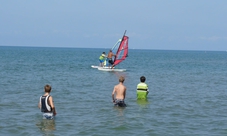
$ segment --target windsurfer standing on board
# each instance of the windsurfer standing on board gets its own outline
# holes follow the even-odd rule
[[[112,59],[113,56],[117,56],[113,54],[112,50],[110,50],[107,57],[109,65],[110,66],[111,64],[111,67],[114,63]]]
[[[102,67],[104,66],[104,63],[106,56],[104,51],[100,57],[99,58],[101,68]]]

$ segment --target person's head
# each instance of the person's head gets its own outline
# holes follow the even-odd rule
[[[101,53],[104,54],[105,54],[105,52]]]
[[[44,86],[44,91],[48,93],[52,92],[51,91],[51,86],[47,84],[47,85]]]
[[[147,79],[143,76],[141,76],[140,79],[141,82],[145,82],[146,80]]]
[[[112,52],[112,50],[109,51]]]
[[[123,76],[120,76],[119,78],[119,82],[122,82],[123,83],[125,79]]]

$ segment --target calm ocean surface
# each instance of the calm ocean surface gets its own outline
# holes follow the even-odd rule
[[[85,136],[105,136],[109,135],[114,136],[118,135],[129,136],[134,136],[138,135],[145,136],[223,136],[227,135],[227,52],[209,51],[174,51],[142,50],[129,50],[129,55],[127,59],[118,66],[118,68],[126,68],[127,72],[106,72],[91,68],[91,65],[99,65],[98,58],[103,51],[108,52],[108,49],[57,48],[19,47],[8,47],[0,46],[0,135],[43,136],[68,136],[72,135]],[[42,114],[37,106],[40,97],[43,93],[43,86],[49,83],[52,87],[51,95],[53,96],[57,112],[56,119],[51,121],[42,119]],[[127,88],[126,103],[129,106],[125,108],[118,108],[113,106],[111,96],[114,85],[118,84],[118,77],[121,75],[125,76],[125,84]],[[147,101],[136,101],[136,87],[142,75],[146,76],[150,91]]]

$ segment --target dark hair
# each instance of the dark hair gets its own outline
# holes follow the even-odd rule
[[[45,93],[46,92],[50,92],[51,90],[51,86],[47,84],[47,85],[44,86]]]
[[[145,82],[146,80],[147,79],[143,76],[141,76],[140,79],[141,82]]]
[[[105,52],[102,53],[105,54]]]

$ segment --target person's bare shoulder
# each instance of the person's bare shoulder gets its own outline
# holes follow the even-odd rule
[[[53,101],[53,97],[51,96],[49,96],[49,101]]]
[[[124,87],[125,91],[127,89],[125,85]]]

